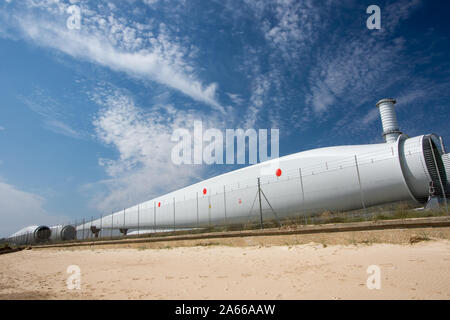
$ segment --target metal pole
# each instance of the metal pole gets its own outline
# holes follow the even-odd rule
[[[154,204],[154,232],[156,233],[157,228],[156,225],[156,201]]]
[[[305,204],[304,205],[305,200],[304,187],[302,174],[302,170],[303,169],[299,168],[299,174],[301,187],[302,199],[302,205],[303,211],[306,211],[304,210]],[[304,212],[303,212],[305,223],[306,226],[307,224],[307,220],[305,212]]]
[[[197,210],[196,208],[197,212],[197,226],[199,226],[199,206],[198,191],[196,194],[196,200]]]
[[[110,236],[111,240],[113,236],[112,232],[113,233],[114,216],[114,214],[112,210],[111,219],[111,223]]]
[[[264,197],[266,201],[273,213],[276,219],[279,226],[280,227],[282,226],[277,214],[276,213],[269,201],[262,189],[260,189],[260,191]]]
[[[262,212],[261,195],[260,178],[257,178],[258,188],[259,205],[260,211],[260,226],[262,230],[263,228],[263,216]]]
[[[355,154],[355,162],[356,166],[357,174],[360,190],[362,206],[363,206],[364,213],[367,214],[366,209],[364,198],[363,189],[362,187],[360,174],[359,167],[357,159],[357,157]]]
[[[101,222],[100,220],[101,223],[100,224],[100,229],[99,233],[102,234],[102,221],[103,215],[101,215],[101,220],[100,218]]]
[[[174,226],[173,230],[174,229],[173,231],[175,232],[176,228],[176,218],[175,203],[175,196],[173,199],[173,212],[174,222]]]
[[[439,137],[440,141],[441,147],[443,154],[446,154],[445,145],[442,137]]]
[[[446,196],[444,187],[439,169],[434,151],[433,145],[430,137],[428,137],[433,157],[434,162],[439,179],[440,184],[442,192],[444,199],[446,211],[447,216],[449,214],[448,207],[447,198]]]
[[[82,236],[83,242],[85,238],[84,235],[85,221],[84,217],[83,219]]]
[[[209,228],[211,228],[211,202],[210,195],[208,195],[208,218]]]
[[[123,210],[123,230],[124,228],[123,232],[124,230],[123,236],[126,236],[125,229],[125,224],[126,226],[125,219],[125,207]]]
[[[225,224],[227,224],[227,217],[226,202],[226,193],[225,184],[223,188],[224,192],[224,212],[225,220]]]
[[[300,167],[299,169],[300,181],[301,185],[302,199],[302,203],[303,205],[305,200],[304,189],[302,174],[302,171]]]
[[[304,210],[305,208],[305,190],[303,186],[303,179],[302,172],[302,168],[298,168],[298,172],[300,175],[300,184],[302,188],[302,206]],[[306,220],[306,216],[304,212],[303,215],[305,215],[305,222]],[[307,224],[306,222],[305,224]],[[328,171],[328,168],[327,169]]]
[[[140,206],[138,203],[138,224],[137,222],[138,228],[138,239],[140,236]]]

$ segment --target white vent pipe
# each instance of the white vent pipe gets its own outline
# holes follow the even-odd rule
[[[387,143],[395,143],[399,137],[402,133],[399,129],[395,110],[395,106],[396,100],[391,98],[387,98],[379,101],[376,105],[379,109],[381,117],[383,129],[383,134],[384,138]]]

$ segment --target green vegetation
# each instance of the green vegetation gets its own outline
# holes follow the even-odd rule
[[[194,245],[197,246],[205,246],[203,247],[212,246],[217,246],[221,245],[220,243],[216,242],[201,242]]]
[[[433,240],[424,232],[420,233],[422,234],[416,235],[411,236],[410,241],[411,244],[413,244],[424,241],[428,241]]]
[[[21,247],[13,245],[9,245],[8,243],[4,243],[0,244],[0,254],[6,253],[10,253],[19,251],[25,249],[25,247]]]
[[[444,208],[437,210],[426,210],[412,206],[410,204],[402,202],[368,208],[365,210],[357,210],[345,212],[336,212],[328,210],[322,211],[299,212],[295,215],[288,218],[284,218],[277,221],[272,212],[264,214],[263,225],[264,229],[279,228],[281,223],[281,229],[295,229],[309,225],[318,225],[333,224],[352,223],[368,221],[399,220],[417,218],[435,217],[446,216],[446,212]],[[249,231],[262,229],[259,221],[250,221],[250,217],[246,217],[238,221],[234,220],[233,223],[221,226],[210,226],[200,225],[198,228],[190,230],[181,230],[177,231],[136,235],[125,237],[128,239],[146,239],[158,237],[192,235],[209,233],[239,231]],[[115,240],[123,240],[124,236],[115,236],[110,237],[91,239],[84,240],[88,242]],[[198,246],[207,246],[218,245],[213,242],[207,242],[203,243],[199,243]],[[172,249],[169,245],[159,249]],[[148,249],[143,246],[136,249],[141,250]],[[252,220],[256,217],[253,215]],[[0,244],[0,247],[5,244]]]
[[[279,221],[283,228],[295,228],[300,226],[345,223],[351,223],[368,221],[393,220],[430,217],[437,217],[446,215],[445,209],[437,210],[424,210],[401,202],[392,204],[368,208],[365,210],[358,210],[346,212],[333,212],[329,210],[314,214],[310,212],[306,214],[300,213],[295,217],[286,218]],[[248,231],[261,229],[260,222],[249,222],[247,218],[247,222],[235,223],[224,226],[198,228],[198,229],[163,233],[143,235],[140,237],[157,237],[175,235],[188,235],[217,232],[240,231]],[[275,228],[279,227],[278,221],[273,218],[268,219],[264,218],[264,229]]]

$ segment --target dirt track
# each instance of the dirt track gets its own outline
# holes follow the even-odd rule
[[[0,299],[450,299],[450,253],[449,228],[437,229],[346,232],[336,234],[245,238],[239,239],[216,239],[209,241],[170,243],[135,244],[133,249],[121,246],[28,250],[0,256]],[[81,290],[68,290],[66,284],[67,275],[66,270],[69,265],[78,265],[81,269]],[[371,265],[379,265],[381,272],[381,290],[370,290],[366,287],[367,269]],[[410,244],[413,239],[421,242]]]

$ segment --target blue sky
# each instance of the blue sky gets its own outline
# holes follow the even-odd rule
[[[0,7],[0,236],[5,236],[29,224],[55,223],[108,213],[217,174],[234,169],[238,166],[174,165],[170,162],[171,147],[170,137],[175,128],[191,128],[194,120],[202,120],[206,128],[280,129],[280,156],[322,146],[381,142],[381,126],[375,103],[382,98],[395,96],[401,129],[411,136],[434,132],[450,141],[449,115],[450,79],[449,4],[445,1],[376,1],[212,0],[206,1],[134,0],[122,1],[2,0]],[[381,7],[381,30],[366,29],[366,8],[373,3]],[[77,5],[81,10],[81,26],[79,30],[67,28],[67,7]]]

